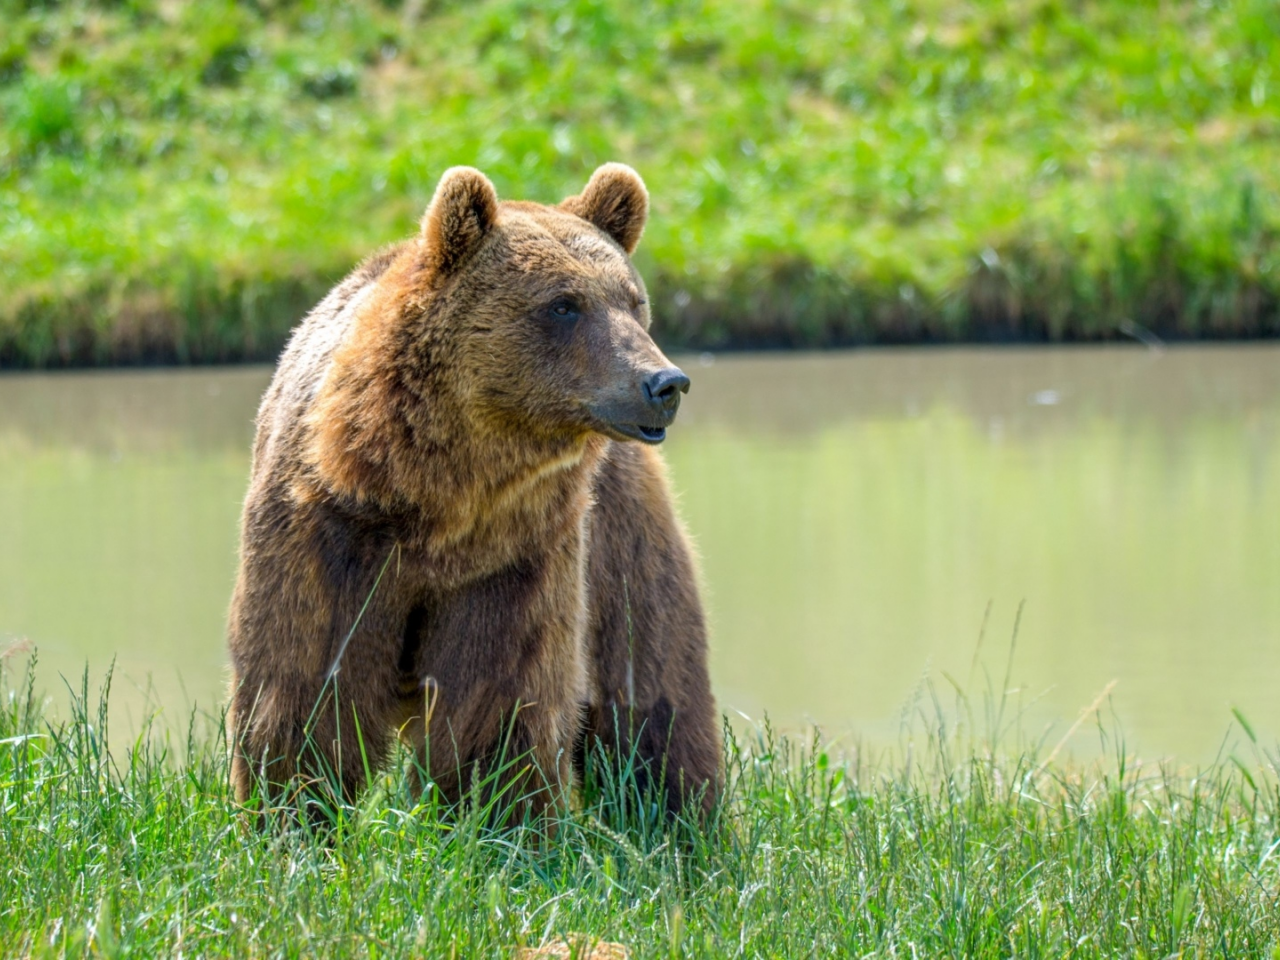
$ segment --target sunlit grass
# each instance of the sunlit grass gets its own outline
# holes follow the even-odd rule
[[[218,721],[196,718],[186,737],[143,728],[130,750],[113,755],[107,747],[105,707],[83,688],[72,694],[66,722],[47,722],[29,686],[9,696],[0,715],[0,946],[7,955],[200,956],[508,956],[511,949],[581,933],[627,944],[637,957],[810,956],[1271,956],[1280,945],[1280,805],[1274,757],[1259,749],[1243,716],[1240,739],[1251,751],[1196,772],[1136,762],[1093,712],[1084,719],[1111,759],[1084,767],[1052,755],[1053,744],[1024,742],[1007,697],[949,695],[945,710],[927,687],[900,750],[879,758],[750,726],[726,750],[731,786],[714,826],[665,829],[646,808],[618,814],[627,778],[598,785],[547,837],[532,825],[495,834],[470,813],[451,815],[411,792],[403,763],[381,778],[357,809],[342,810],[324,837],[298,830],[260,834],[250,829],[228,795],[226,750]]]
[[[410,233],[441,171],[456,162],[482,166],[504,195],[553,201],[578,190],[596,163],[623,158],[646,175],[656,204],[640,262],[652,282],[660,332],[667,342],[785,344],[929,339],[1113,337],[1133,323],[1170,335],[1255,335],[1280,331],[1280,168],[1273,162],[1280,121],[1280,11],[1268,0],[1183,4],[992,2],[823,3],[693,0],[655,6],[604,0],[257,4],[2,0],[0,7],[0,360],[8,366],[138,359],[206,360],[272,356],[301,312],[370,248]]]

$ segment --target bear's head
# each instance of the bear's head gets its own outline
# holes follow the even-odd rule
[[[514,461],[561,455],[596,436],[660,444],[690,380],[663,355],[648,333],[650,316],[644,284],[630,259],[645,227],[649,197],[640,176],[626,165],[611,163],[597,169],[582,192],[554,206],[528,202],[500,202],[490,181],[479,170],[459,166],[444,172],[415,238],[367,264],[373,280],[354,308],[358,319],[335,355],[311,412],[315,459],[332,487],[367,496],[403,490],[424,464],[420,454],[428,448],[447,459],[469,444]]]
[[[423,271],[418,278],[428,286],[429,339],[448,340],[459,376],[464,374],[473,411],[491,424],[541,436],[596,431],[615,439],[660,443],[690,380],[667,360],[648,334],[650,316],[643,282],[630,259],[648,218],[648,195],[642,180],[630,167],[614,163],[599,167],[583,191],[554,207],[528,202],[500,202],[490,181],[477,170],[461,166],[445,172],[423,219],[420,240]]]

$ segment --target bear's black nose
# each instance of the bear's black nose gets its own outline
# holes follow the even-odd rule
[[[664,413],[674,413],[679,404],[681,393],[687,393],[690,385],[690,380],[679,368],[671,367],[656,372],[648,377],[643,383],[643,389],[646,399],[652,407]]]

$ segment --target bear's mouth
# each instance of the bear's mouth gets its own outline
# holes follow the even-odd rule
[[[666,436],[666,427],[635,424],[616,423],[611,425],[613,430],[627,438],[654,445],[662,443]]]

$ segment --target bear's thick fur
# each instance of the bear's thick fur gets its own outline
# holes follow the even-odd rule
[[[234,787],[242,801],[263,785],[271,800],[288,802],[292,788],[331,784],[352,800],[398,735],[415,745],[432,781],[450,801],[462,797],[499,757],[526,757],[502,783],[536,812],[561,801],[574,763],[597,738],[617,757],[637,753],[648,778],[663,777],[672,812],[693,799],[709,807],[719,784],[720,732],[707,674],[705,627],[690,547],[673,509],[662,460],[655,450],[688,382],[651,341],[644,286],[630,259],[647,219],[648,195],[637,173],[621,164],[597,169],[583,193],[554,206],[498,200],[491,182],[470,167],[445,172],[416,237],[372,256],[336,287],[296,329],[262,404],[243,519],[240,568],[229,617]]]

